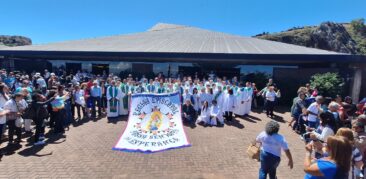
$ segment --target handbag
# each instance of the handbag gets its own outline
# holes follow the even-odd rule
[[[35,111],[33,105],[31,104],[29,104],[28,107],[27,107],[22,115],[22,118],[27,119],[34,119],[35,115]]]
[[[258,146],[255,144],[251,143],[249,147],[247,149],[247,153],[250,158],[255,160],[260,161],[260,146]]]
[[[19,128],[21,128],[23,123],[24,123],[24,119],[22,117],[18,117],[15,121],[15,126]]]
[[[6,117],[7,121],[12,120],[16,120],[18,117],[17,112],[19,111],[18,106],[15,101],[14,99],[14,102],[16,105],[18,111],[16,112],[10,112],[6,114]]]
[[[22,116],[20,116],[16,118],[15,122],[15,126],[19,128],[21,128],[23,123],[24,123],[24,118],[23,120]],[[15,102],[18,112],[20,112],[19,106],[18,105],[15,100],[13,101]]]

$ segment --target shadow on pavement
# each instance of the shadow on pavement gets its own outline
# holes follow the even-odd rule
[[[109,123],[116,124],[121,121],[128,121],[128,116],[121,116],[117,117],[107,117],[108,124]]]
[[[25,146],[31,146],[17,153],[25,157],[31,156],[35,156],[39,157],[48,156],[53,154],[53,152],[48,153],[44,154],[38,154],[44,147],[50,144],[58,144],[62,143],[66,141],[66,136],[63,134],[54,134],[51,132],[53,131],[49,132],[44,136],[47,138],[44,145],[38,145],[40,146],[32,145],[35,143],[30,142],[29,137],[28,141],[29,143]],[[57,141],[61,139],[64,139],[60,141]]]
[[[244,125],[240,123],[240,121],[234,118],[233,117],[232,121],[229,121],[225,120],[224,123],[229,126],[233,126],[239,128],[239,129],[243,129],[244,127]]]
[[[257,123],[257,121],[262,121],[262,120],[254,116],[248,115],[244,115],[246,116],[236,116],[236,117],[247,121],[253,123]]]
[[[7,146],[2,149],[2,150],[5,156],[6,155],[10,155],[15,154],[15,152],[21,148],[23,146],[20,144],[8,144]]]
[[[276,115],[274,115],[274,117],[272,119],[278,122],[285,123],[287,122],[283,119],[283,117]]]
[[[96,122],[104,117],[100,117],[94,118],[90,117],[88,118],[81,119],[75,120],[74,120],[73,124],[72,122],[73,127],[78,127],[82,125],[91,121]]]

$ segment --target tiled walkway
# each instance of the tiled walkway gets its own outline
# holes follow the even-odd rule
[[[253,161],[246,156],[246,149],[249,144],[264,127],[265,123],[270,120],[263,114],[253,113],[245,119],[238,118],[230,125],[226,125],[222,128],[197,126],[195,128],[184,127],[192,146],[187,148],[177,149],[153,154],[129,153],[112,150],[126,124],[126,119],[122,119],[111,124],[104,118],[97,121],[90,121],[70,127],[65,136],[60,138],[53,136],[47,140],[47,145],[43,147],[35,147],[24,141],[22,148],[13,148],[14,153],[3,157],[0,163],[0,178],[107,178],[196,178],[257,178],[259,163]],[[295,163],[294,169],[290,170],[287,166],[287,159],[284,155],[278,171],[278,178],[288,178],[295,179],[304,177],[303,166],[304,145],[297,135],[292,132],[286,123],[281,123],[280,133],[286,136],[293,154]],[[278,121],[290,120],[289,113],[276,113]],[[2,147],[7,144],[3,142]]]

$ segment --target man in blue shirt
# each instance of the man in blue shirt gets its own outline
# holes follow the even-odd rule
[[[92,103],[92,117],[95,118],[96,116],[96,107],[98,107],[98,117],[101,117],[101,102],[102,92],[101,88],[95,80],[93,83],[93,85],[90,89],[90,96]]]

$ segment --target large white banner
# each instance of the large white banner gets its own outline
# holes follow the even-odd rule
[[[183,127],[181,116],[181,106],[179,93],[173,93],[171,94],[136,94],[131,96],[130,112],[127,126],[119,140],[113,149],[114,150],[150,153],[176,148],[190,146]]]

